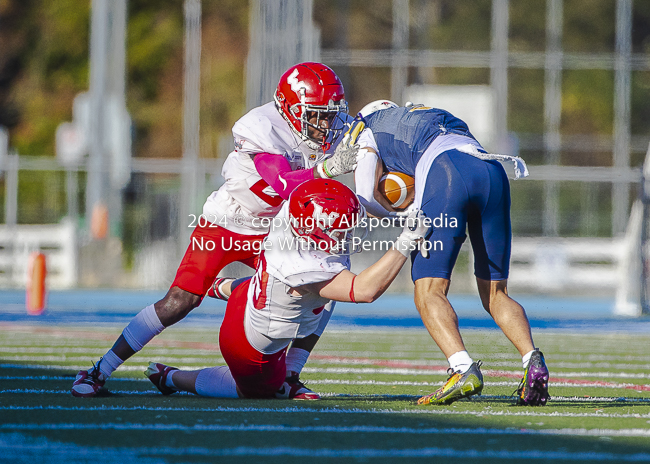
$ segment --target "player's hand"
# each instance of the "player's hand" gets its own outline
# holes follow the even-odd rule
[[[330,178],[351,172],[357,167],[357,155],[360,149],[359,145],[347,146],[344,139],[337,147],[333,155],[329,158],[323,161],[318,168],[319,173],[323,173]]]
[[[365,155],[366,150],[360,150],[360,146],[356,142],[358,137],[365,127],[365,123],[361,120],[355,119],[350,125],[348,130],[335,150],[333,155],[318,165],[317,169],[320,174],[330,178],[351,172],[356,168],[358,161]]]
[[[407,208],[402,211],[397,211],[395,214],[396,216],[401,218],[405,218],[412,214],[412,213],[420,208],[415,207],[415,203],[411,203]]]
[[[405,224],[402,232],[395,242],[395,249],[407,257],[409,256],[412,251],[418,249],[418,245],[423,242],[425,236],[430,230],[430,221],[426,216],[422,210],[416,208],[411,210],[407,216],[403,218]],[[422,253],[425,259],[428,255],[427,249],[421,248]]]

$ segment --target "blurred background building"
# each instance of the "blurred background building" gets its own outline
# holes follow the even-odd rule
[[[402,104],[408,100],[444,108],[466,120],[479,140],[491,151],[520,155],[529,163],[531,177],[511,183],[514,244],[511,285],[514,290],[542,293],[618,295],[618,311],[633,313],[641,308],[647,271],[641,251],[647,234],[643,172],[650,134],[650,2],[635,0],[463,0],[226,0],[214,1],[74,0],[22,2],[11,0],[0,3],[0,214],[0,287],[24,286],[27,253],[38,247],[49,255],[50,287],[167,288],[191,232],[192,214],[199,215],[206,196],[221,185],[220,166],[233,147],[230,126],[250,108],[271,100],[277,80],[284,70],[298,61],[319,60],[332,67],[342,79],[352,114],[373,99],[388,98]],[[452,279],[457,291],[472,290],[471,253],[467,244]],[[403,292],[411,286],[407,270],[392,289]],[[377,256],[361,255],[353,258],[354,267],[362,267]],[[393,238],[395,231],[382,231],[375,236]]]

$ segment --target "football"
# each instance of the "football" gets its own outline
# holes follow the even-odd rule
[[[406,174],[398,172],[389,172],[381,177],[378,187],[380,193],[392,206],[395,210],[400,210],[404,209],[410,205],[414,198],[414,178]]]

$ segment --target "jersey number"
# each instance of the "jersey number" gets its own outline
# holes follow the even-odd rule
[[[272,196],[264,192],[264,189],[270,186],[267,182],[261,179],[250,187],[250,191],[272,207],[277,207],[281,205],[284,200],[279,196]]]

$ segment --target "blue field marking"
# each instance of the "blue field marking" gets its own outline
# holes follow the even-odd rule
[[[211,457],[216,458],[228,456],[249,457],[260,457],[279,456],[347,460],[354,459],[358,460],[408,458],[413,459],[424,458],[430,460],[436,457],[453,459],[492,460],[532,461],[532,462],[557,460],[583,462],[649,462],[650,454],[645,453],[623,454],[606,452],[553,450],[544,449],[506,450],[476,449],[469,447],[462,449],[430,447],[418,448],[389,449],[373,448],[337,449],[327,448],[301,448],[285,446],[256,448],[251,446],[224,448],[190,447],[184,448],[162,447],[129,447],[111,448],[91,446],[83,446],[51,440],[42,437],[34,438],[16,432],[0,433],[0,450],[6,462],[31,462],[68,463],[72,456],[85,462],[153,464],[167,462],[169,456]],[[161,460],[154,459],[161,456]]]
[[[134,315],[146,306],[162,298],[164,291],[111,290],[107,289],[85,290],[52,291],[48,294],[46,311],[40,316],[28,315],[25,309],[25,291],[7,290],[0,291],[0,322],[10,322],[49,325],[100,325],[105,324],[126,325]],[[515,296],[526,310],[533,329],[544,329],[589,332],[613,332],[650,333],[650,318],[616,317],[612,311],[614,302],[610,299],[579,297],[566,297],[562,298],[533,295]],[[338,303],[330,324],[331,328],[424,328],[414,304],[412,294],[389,294],[370,304]],[[499,329],[482,307],[478,295],[450,295],[450,300],[459,316],[459,324],[462,329]],[[190,326],[219,327],[224,315],[226,303],[222,301],[206,298],[200,307],[194,310],[180,325]]]

